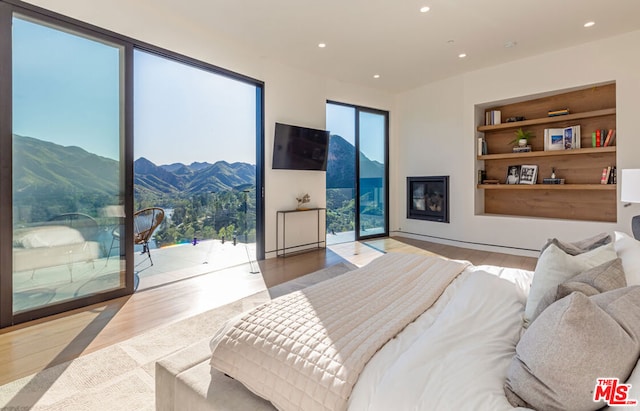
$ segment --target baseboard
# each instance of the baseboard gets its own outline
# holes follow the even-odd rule
[[[540,253],[540,250],[528,249],[491,244],[458,240],[416,233],[401,231],[390,231],[389,235],[394,236],[403,237],[416,240],[421,240],[441,244],[470,249],[523,256],[532,257],[538,257]]]

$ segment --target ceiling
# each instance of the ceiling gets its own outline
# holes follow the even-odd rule
[[[253,50],[260,57],[278,60],[288,65],[346,82],[377,88],[390,92],[400,92],[437,80],[467,72],[640,29],[640,0],[244,0],[154,0],[153,4],[218,33]],[[418,11],[423,5],[431,8],[426,14]],[[588,28],[583,27],[587,21],[595,21],[595,26]],[[326,48],[319,48],[318,43],[326,43]],[[459,53],[467,53],[465,58],[458,58]],[[511,47],[504,46],[509,42],[516,43]]]

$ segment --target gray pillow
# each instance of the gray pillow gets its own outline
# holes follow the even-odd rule
[[[597,410],[606,404],[593,402],[593,391],[597,378],[608,377],[625,381],[633,370],[640,352],[640,286],[631,286],[610,291],[589,297],[577,291],[549,306],[530,326],[517,345],[516,354],[509,367],[504,388],[509,402],[514,406],[521,406],[542,410]]]
[[[587,270],[554,287],[546,292],[538,304],[535,312],[530,321],[535,320],[539,315],[543,311],[554,302],[567,296],[573,292],[580,292],[588,296],[596,295],[600,293],[627,286],[625,274],[623,268],[621,259],[617,258]]]
[[[600,233],[596,235],[576,242],[568,242],[562,241],[556,238],[548,239],[547,243],[543,246],[540,252],[541,254],[549,245],[554,244],[566,253],[574,256],[594,249],[612,242],[612,236],[606,233]]]

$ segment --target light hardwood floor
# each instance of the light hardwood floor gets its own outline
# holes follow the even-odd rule
[[[364,265],[385,252],[435,253],[451,258],[468,260],[477,265],[484,264],[497,265],[534,270],[536,258],[515,256],[450,246],[396,237],[334,245],[326,249],[284,258],[274,258],[259,262],[260,274],[247,274],[245,270],[233,268],[182,280],[163,286],[138,292],[133,295],[62,314],[7,328],[0,331],[0,385],[133,337],[153,328],[184,319],[300,276],[346,260],[357,266]]]

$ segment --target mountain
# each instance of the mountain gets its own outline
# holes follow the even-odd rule
[[[339,135],[331,135],[329,146],[329,155],[327,164],[326,185],[327,188],[351,188],[355,187],[355,147]],[[360,178],[377,177],[384,175],[384,165],[377,161],[370,159],[361,153],[360,156]]]
[[[117,196],[119,192],[118,179],[120,162],[90,153],[81,148],[73,146],[67,147],[34,138],[13,134],[14,159],[13,166],[13,185],[16,201],[43,192],[71,192],[87,194],[97,194],[111,196]]]
[[[66,193],[85,198],[96,195],[107,196],[111,198],[119,196],[120,163],[115,160],[99,156],[76,146],[64,146],[30,137],[13,135],[14,154],[13,171],[14,202],[33,202],[37,199],[53,199],[52,194],[63,203]],[[178,163],[166,166],[158,166],[142,156],[134,162],[134,185],[136,192],[146,192],[154,194],[191,194],[226,190],[255,185],[255,166],[244,163],[230,163],[219,161],[214,164],[193,162],[189,165]]]
[[[186,165],[179,163],[158,166],[142,156],[134,162],[134,182],[136,190],[160,194],[182,193],[191,194],[214,192],[236,189],[245,185],[255,185],[255,166],[245,163],[236,162],[231,164],[224,161],[219,161],[213,164],[207,163],[193,163]]]

